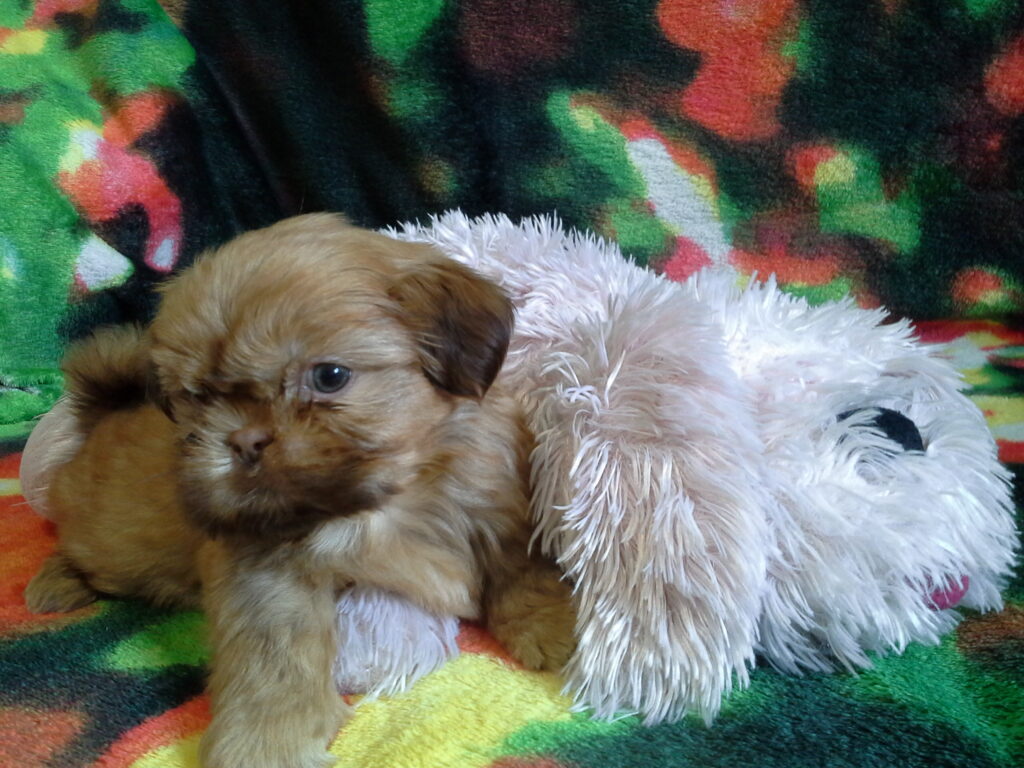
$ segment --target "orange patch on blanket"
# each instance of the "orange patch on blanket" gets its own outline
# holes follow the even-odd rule
[[[83,725],[83,716],[74,712],[37,712],[19,709],[0,709],[0,765],[27,768],[48,764],[52,757],[74,738]]]
[[[498,658],[510,666],[517,669],[525,668],[515,660],[496,639],[481,626],[473,623],[463,622],[456,640],[461,652],[483,654]]]

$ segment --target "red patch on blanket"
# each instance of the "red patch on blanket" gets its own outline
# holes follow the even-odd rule
[[[122,735],[95,763],[96,768],[118,768],[131,765],[146,754],[158,748],[202,732],[210,721],[209,699],[205,694],[191,700],[182,705],[149,719]]]
[[[98,610],[95,605],[67,614],[34,614],[28,611],[23,598],[24,589],[43,561],[53,550],[56,538],[53,524],[36,514],[21,495],[0,496],[0,515],[4,520],[4,555],[0,560],[0,633],[11,633],[48,627],[55,628],[75,621]],[[21,454],[13,454],[0,459],[0,479],[14,479],[18,477]]]

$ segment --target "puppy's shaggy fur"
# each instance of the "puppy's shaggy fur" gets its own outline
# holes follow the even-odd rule
[[[147,333],[124,328],[99,333],[67,356],[68,404],[77,420],[81,446],[52,475],[47,503],[59,527],[59,548],[26,590],[30,608],[65,611],[93,599],[96,592],[144,596],[162,603],[191,604],[201,597],[211,627],[213,721],[202,743],[204,766],[315,766],[330,761],[323,749],[347,714],[331,676],[337,642],[335,605],[339,591],[353,584],[393,592],[430,612],[487,620],[491,630],[530,666],[559,665],[572,651],[569,593],[554,565],[529,558],[528,467],[531,437],[517,402],[496,383],[512,327],[512,306],[497,286],[425,245],[400,242],[348,226],[337,217],[312,214],[241,236],[167,284],[159,314]]]

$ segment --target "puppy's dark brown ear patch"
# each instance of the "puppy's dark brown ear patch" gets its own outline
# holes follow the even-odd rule
[[[146,399],[160,409],[167,417],[171,421],[177,423],[171,403],[160,384],[158,373],[155,364],[150,363],[145,383]]]
[[[509,299],[498,286],[462,265],[439,256],[410,267],[392,286],[390,294],[400,307],[402,320],[416,336],[424,372],[437,386],[456,395],[482,397],[495,379],[505,358],[513,325],[513,308]]]

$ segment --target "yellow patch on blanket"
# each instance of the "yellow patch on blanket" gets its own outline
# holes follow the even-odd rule
[[[556,674],[515,670],[493,657],[475,654],[463,654],[417,682],[408,692],[383,700],[367,701],[357,706],[355,715],[331,746],[331,752],[340,758],[336,768],[474,768],[488,765],[496,756],[496,750],[507,737],[531,722],[569,720],[571,700],[560,693],[562,681]]]

